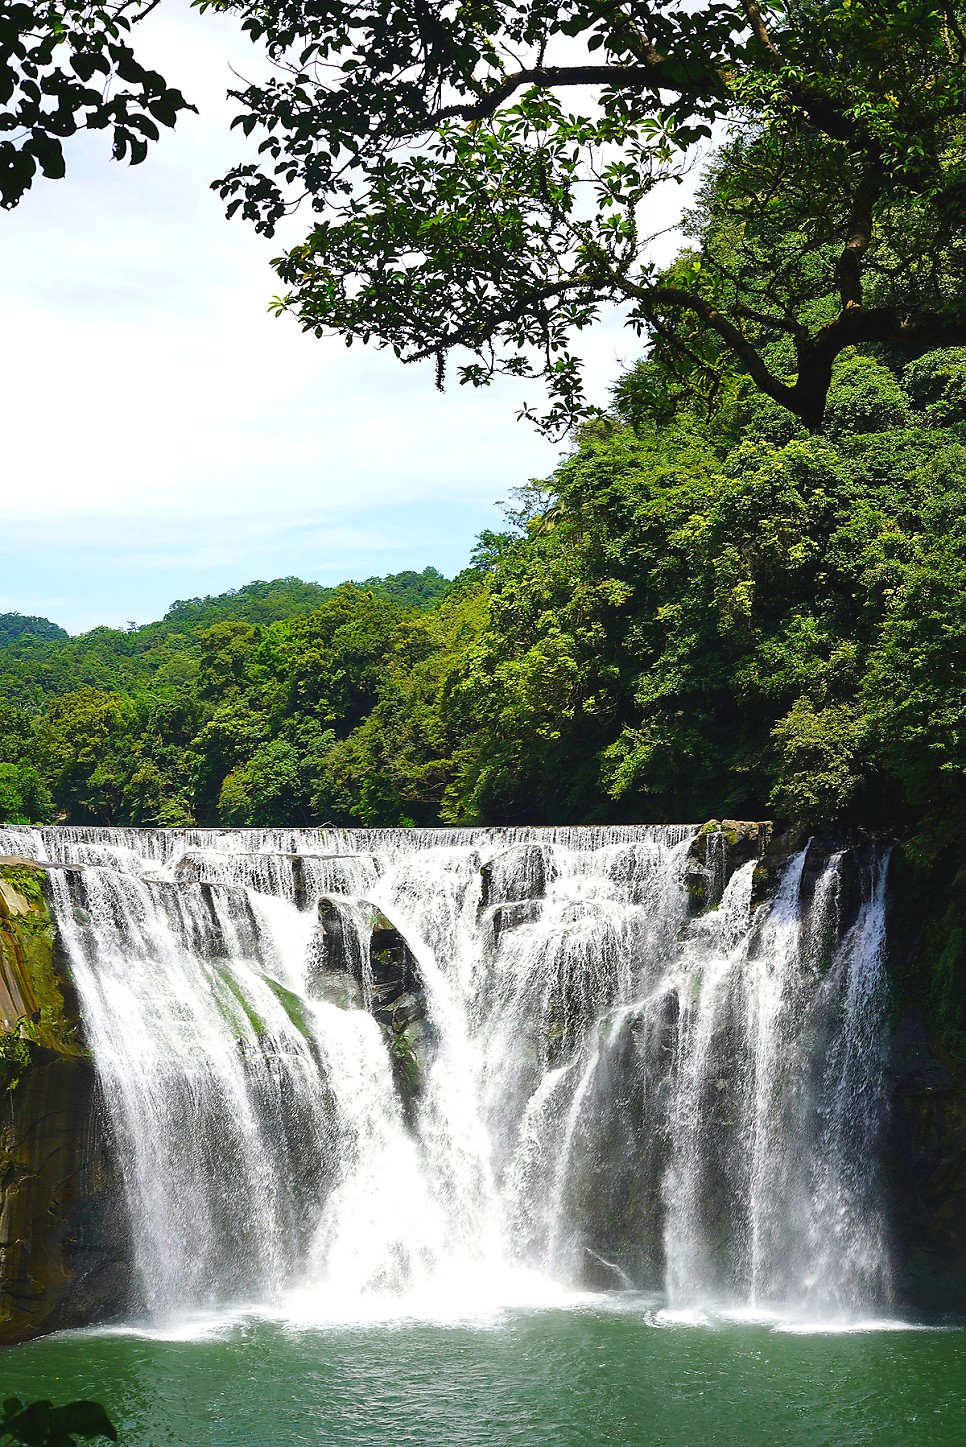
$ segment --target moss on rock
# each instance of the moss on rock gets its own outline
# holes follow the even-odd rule
[[[266,976],[264,981],[279,1001],[295,1029],[308,1039],[311,1033],[304,1003],[300,997],[273,978]]]
[[[45,898],[45,869],[30,860],[0,858],[0,1344],[24,1340],[48,1331],[104,1317],[124,1305],[131,1270],[121,1191],[99,1124],[95,1071],[83,1042],[74,993],[56,944],[56,936]]]
[[[68,981],[59,968],[55,955],[55,933],[43,892],[44,870],[27,860],[0,860],[0,1056],[6,1063],[23,1064],[32,1046],[74,1057],[83,1053],[77,1030],[77,1018]],[[10,1085],[9,1070],[5,1084]]]

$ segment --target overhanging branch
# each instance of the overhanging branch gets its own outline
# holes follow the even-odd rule
[[[664,91],[681,94],[700,91],[697,84],[684,86],[680,79],[668,76],[666,56],[633,65],[607,64],[600,65],[535,67],[513,72],[476,102],[445,106],[427,117],[426,124],[429,128],[450,119],[472,122],[489,118],[511,96],[521,88],[535,86],[547,89],[582,86],[601,86],[622,89]],[[715,68],[704,67],[702,78],[706,83],[709,99],[725,97],[726,83]]]
[[[500,328],[521,320],[532,307],[541,302],[557,298],[587,285],[587,278],[580,276],[532,289],[518,298],[514,305],[492,314],[482,326],[480,322],[472,322],[461,328],[456,328],[440,337],[437,342],[401,357],[406,364],[439,357],[454,347],[463,346],[476,350],[490,340]]]

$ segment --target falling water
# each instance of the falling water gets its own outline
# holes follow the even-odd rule
[[[565,1290],[634,1288],[664,1294],[672,1311],[724,1308],[849,1319],[889,1303],[889,1261],[877,1162],[883,1120],[882,1027],[886,857],[863,851],[819,857],[806,847],[766,884],[754,859],[729,872],[723,835],[700,841],[694,827],[616,829],[474,830],[129,830],[62,828],[0,831],[0,851],[49,860],[54,913],[76,986],[125,1185],[142,1310],[157,1321],[242,1302],[279,1310],[359,1311],[537,1300]],[[700,913],[688,894],[696,875],[704,881]]]

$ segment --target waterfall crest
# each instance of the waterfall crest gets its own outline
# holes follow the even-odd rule
[[[881,1053],[887,854],[814,858],[808,847],[786,861],[763,902],[754,860],[727,874],[722,836],[710,840],[697,866],[693,826],[620,828],[425,830],[151,830],[60,828],[0,831],[0,851],[49,860],[54,914],[74,980],[123,1179],[134,1244],[139,1311],[160,1322],[244,1302],[282,1311],[431,1310],[548,1299],[563,1291],[636,1289],[664,1296],[671,1311],[738,1308],[845,1319],[887,1307],[892,1288],[877,1160],[885,1109]],[[701,913],[688,891],[702,872]]]

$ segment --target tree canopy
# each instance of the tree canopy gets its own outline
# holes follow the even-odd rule
[[[587,413],[576,336],[613,305],[679,369],[687,385],[710,397],[735,366],[812,431],[821,430],[835,359],[855,345],[897,346],[906,358],[966,342],[963,283],[966,216],[966,8],[958,0],[571,0],[194,0],[198,8],[232,11],[276,63],[273,78],[239,88],[237,126],[259,139],[259,160],[241,162],[216,183],[227,204],[269,235],[302,202],[315,214],[308,235],[275,262],[284,289],[274,304],[311,331],[392,348],[403,361],[433,358],[440,386],[452,353],[462,382],[485,386],[497,372],[541,378],[549,390],[547,407],[525,409],[550,430],[565,430]],[[58,0],[32,5],[0,2],[0,200],[15,205],[39,169],[51,177],[64,173],[63,140],[79,127],[112,127],[115,155],[137,161],[188,102],[136,59],[131,26],[159,0]],[[687,223],[691,242],[670,268],[651,261],[655,187],[686,175],[700,146],[719,148],[714,171]]]
[[[48,640],[67,637],[67,631],[43,617],[23,615],[17,612],[0,613],[0,648],[26,635]]]
[[[305,199],[317,215],[308,236],[275,263],[286,289],[276,302],[310,330],[392,347],[404,361],[435,357],[440,384],[450,352],[469,354],[458,366],[461,381],[484,386],[496,372],[541,376],[550,390],[544,425],[565,428],[586,412],[574,339],[609,304],[623,305],[628,325],[686,363],[690,380],[708,383],[736,362],[760,389],[815,431],[821,428],[835,358],[854,345],[888,342],[915,354],[966,341],[962,288],[966,215],[966,38],[959,0],[804,0],[761,7],[753,0],[574,0],[563,6],[543,0],[419,0],[210,0],[237,13],[279,66],[275,78],[237,91],[242,130],[261,135],[261,162],[239,164],[220,183],[230,214],[239,210],[269,235],[289,210]],[[689,224],[694,245],[664,271],[649,260],[649,207],[658,182],[685,174],[696,144],[714,139],[726,148]]]

